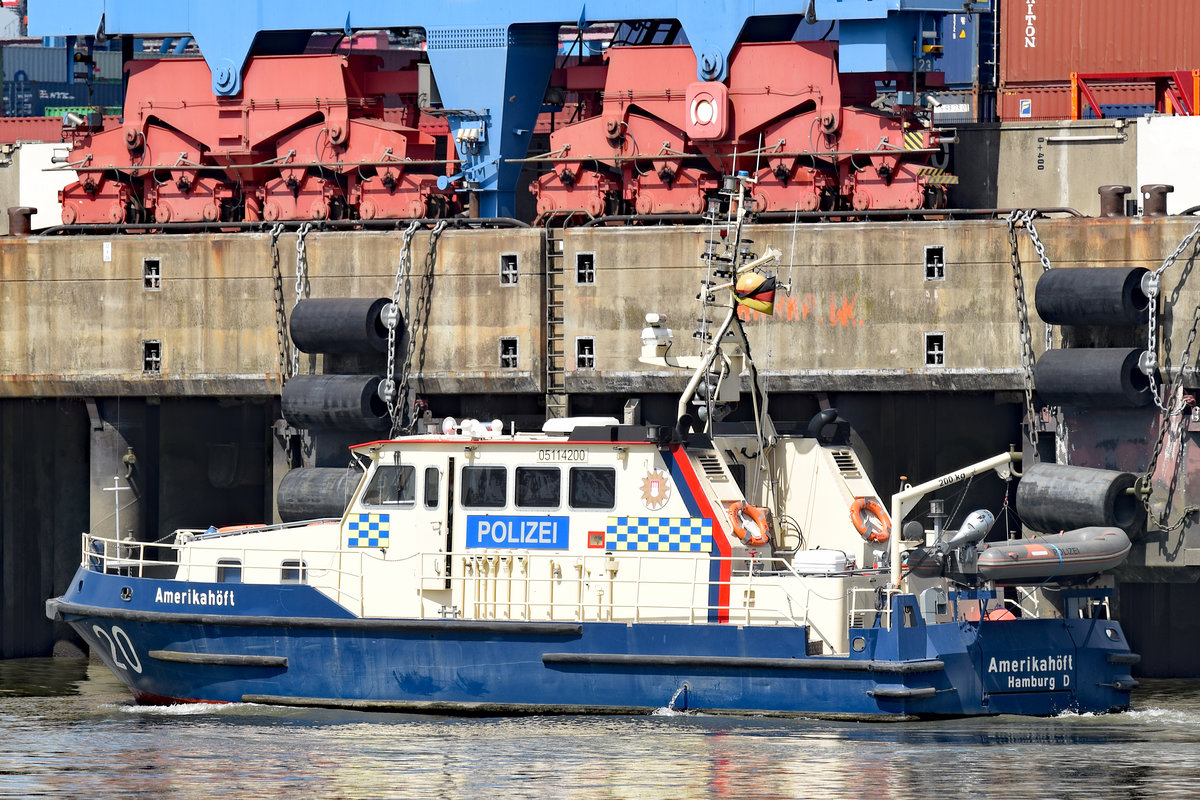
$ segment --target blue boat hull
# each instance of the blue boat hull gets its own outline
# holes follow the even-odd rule
[[[68,621],[141,701],[253,702],[466,714],[555,713],[639,713],[666,707],[712,712],[865,717],[952,716],[1009,713],[1048,715],[1065,711],[1102,712],[1127,708],[1134,682],[1128,671],[1135,661],[1116,622],[1090,619],[922,623],[911,595],[895,597],[894,614],[912,625],[851,629],[853,656],[807,656],[808,632],[802,627],[703,625],[356,619],[308,586],[236,585],[236,598],[228,584],[191,584],[181,593],[177,582],[103,574],[80,569],[67,595],[48,602],[48,613]]]

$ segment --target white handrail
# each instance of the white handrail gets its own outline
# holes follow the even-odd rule
[[[182,544],[129,542],[83,534],[84,568],[141,577],[173,567],[172,579],[187,580],[194,569],[216,569],[219,558],[238,558],[242,584],[274,584],[282,582],[283,562],[297,560],[303,565],[306,583],[330,595],[336,602],[365,616],[368,610],[378,615],[381,609],[368,605],[362,585],[367,559],[394,567],[416,560],[418,583],[413,587],[417,603],[405,603],[406,613],[422,618],[446,615],[451,603],[423,588],[423,578],[448,581],[450,602],[475,618],[531,620],[544,613],[546,619],[591,619],[641,622],[655,620],[704,624],[715,610],[743,624],[780,624],[811,629],[816,637],[836,651],[835,640],[811,621],[810,599],[841,601],[846,594],[825,597],[787,560],[670,553],[624,553],[616,561],[611,554],[578,555],[523,553],[519,555],[476,550],[445,553],[415,553],[400,559],[374,558],[371,553],[358,552],[357,565],[346,564],[346,550],[222,547],[201,564],[194,556],[207,550]],[[710,573],[714,561],[725,561],[740,568],[734,584],[748,592],[753,588],[779,603],[752,604],[748,597],[722,606],[704,601],[712,584]],[[436,576],[423,573],[450,557],[454,566],[448,575],[440,568]],[[759,575],[760,564],[772,569]]]

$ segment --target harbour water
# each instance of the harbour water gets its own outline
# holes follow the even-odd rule
[[[0,661],[0,797],[245,798],[546,798],[584,800],[595,798],[918,798],[922,797],[1095,798],[1183,797],[1200,795],[1200,682],[1145,681],[1129,714],[1034,719],[1011,717],[925,722],[867,723],[716,717],[662,711],[654,716],[465,719],[236,705],[139,707],[104,666],[77,659]]]

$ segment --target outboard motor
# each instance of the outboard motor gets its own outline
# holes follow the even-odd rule
[[[944,574],[951,575],[956,580],[972,583],[977,572],[976,561],[977,552],[974,546],[987,536],[995,521],[994,515],[986,510],[978,510],[969,514],[959,530],[948,539],[943,540],[939,533],[938,541],[932,547],[919,547],[910,553],[908,561],[910,574],[919,577],[934,577]]]
[[[994,524],[995,520],[994,515],[988,510],[977,510],[968,515],[968,516],[959,530],[946,544],[947,551],[951,551],[968,544],[974,544],[984,539]]]
[[[995,522],[994,514],[986,510],[977,510],[968,515],[960,529],[944,544],[947,555],[947,574],[955,581],[973,585],[977,581],[978,575],[977,559],[978,553],[975,545],[984,539]]]

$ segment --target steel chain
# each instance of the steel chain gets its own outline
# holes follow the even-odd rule
[[[1197,223],[1189,233],[1183,239],[1172,254],[1166,258],[1161,266],[1157,268],[1154,274],[1160,276],[1167,269],[1172,266],[1177,259],[1185,251],[1187,247],[1196,237],[1200,232],[1200,223]]]
[[[1147,466],[1147,470],[1138,480],[1134,491],[1138,492],[1148,520],[1153,522],[1158,531],[1169,533],[1182,527],[1193,513],[1200,511],[1200,506],[1192,505],[1185,506],[1174,523],[1168,522],[1170,490],[1161,515],[1155,515],[1151,506],[1152,482],[1157,470],[1158,461],[1161,454],[1169,426],[1170,416],[1179,416],[1179,431],[1176,438],[1180,449],[1184,446],[1184,429],[1191,414],[1186,413],[1187,402],[1180,402],[1177,414],[1163,415],[1161,421],[1152,456]],[[1193,334],[1190,338],[1194,339],[1195,327],[1193,325]],[[1200,320],[1200,314],[1195,319]],[[1182,453],[1177,458],[1182,459]]]
[[[1027,419],[1027,435],[1032,448],[1034,460],[1038,459],[1038,444],[1037,431],[1039,416],[1033,401],[1033,372],[1034,354],[1018,245],[1016,228],[1018,224],[1028,224],[1035,212],[1015,210],[1008,216],[1008,232],[1013,285],[1018,317],[1018,332],[1019,336]]]
[[[1052,267],[1044,246],[1033,223],[1038,212],[1029,209],[1026,213],[1024,222],[1026,229],[1038,255],[1043,272],[1049,271]],[[1045,322],[1045,351],[1051,350],[1053,346],[1052,337],[1052,325]]]
[[[411,282],[411,244],[413,236],[420,226],[420,222],[414,221],[404,231],[401,238],[401,249],[391,301],[391,307],[387,323],[388,328],[387,345],[387,364],[384,382],[382,386],[384,399],[392,422],[390,435],[393,438],[399,435],[402,422],[398,397],[400,385],[407,383],[407,374],[402,374],[397,382],[395,361],[398,331],[401,323],[409,318],[409,301]],[[401,312],[401,298],[403,294],[404,306]]]
[[[295,303],[292,312],[302,299],[309,299],[311,292],[311,287],[308,274],[308,269],[306,245],[306,237],[312,227],[311,223],[305,222],[297,229],[296,258]],[[299,371],[299,350],[293,346],[291,350],[291,369],[290,376],[294,377]]]
[[[284,230],[283,224],[278,223],[270,230],[271,266],[276,323],[276,333],[281,385],[289,378],[290,354],[291,344],[287,329],[287,318],[278,242]]]
[[[409,333],[402,370],[406,383],[403,388],[406,410],[414,412],[415,396],[407,385],[407,380],[412,368],[413,357],[416,349],[416,331],[424,327],[431,305],[438,244],[441,235],[448,223],[444,219],[438,221],[430,231],[429,242],[425,260],[425,268],[422,278],[421,290],[418,294],[413,315],[409,320]],[[423,372],[426,347],[422,346],[418,356],[417,373]],[[407,429],[411,432],[416,423],[416,414],[410,412]]]
[[[1140,477],[1138,489],[1148,520],[1152,520],[1158,529],[1165,532],[1171,532],[1183,526],[1192,513],[1200,511],[1200,507],[1191,505],[1185,507],[1174,523],[1168,522],[1168,502],[1163,504],[1163,514],[1155,516],[1151,507],[1152,482],[1156,474],[1159,460],[1168,431],[1171,417],[1179,416],[1179,431],[1177,440],[1182,448],[1184,440],[1183,432],[1190,416],[1187,412],[1189,404],[1183,394],[1184,381],[1200,327],[1200,305],[1194,307],[1192,321],[1175,377],[1163,387],[1161,398],[1152,379],[1151,385],[1157,405],[1162,413],[1153,452],[1145,473]],[[1152,275],[1153,279],[1146,284],[1148,297],[1152,290],[1155,297],[1150,298],[1148,318],[1148,334],[1151,347],[1156,344],[1156,317],[1154,313],[1158,291],[1162,284],[1156,279],[1174,263],[1200,231],[1198,223],[1176,249]],[[1173,408],[1167,408],[1167,398],[1173,403]],[[1152,357],[1151,362],[1156,364],[1157,359]]]
[[[1147,314],[1147,345],[1146,352],[1139,366],[1148,379],[1154,403],[1164,416],[1169,416],[1172,412],[1166,405],[1164,396],[1168,394],[1167,387],[1162,387],[1162,392],[1154,374],[1159,365],[1158,350],[1157,311],[1158,298],[1162,284],[1161,277],[1164,271],[1171,267],[1200,233],[1200,223],[1197,223],[1193,228],[1180,242],[1172,254],[1170,254],[1156,270],[1143,278],[1142,288],[1148,299]],[[1184,353],[1184,362],[1176,379],[1182,382],[1182,374],[1191,350],[1190,345]],[[1195,326],[1189,341],[1194,338]]]

